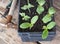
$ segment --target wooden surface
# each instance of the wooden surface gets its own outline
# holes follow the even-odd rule
[[[16,30],[12,28],[8,28],[0,26],[0,44],[37,44],[34,42],[22,42],[21,38],[18,36],[18,34],[17,30]],[[54,6],[56,9],[55,20],[57,25],[56,28],[56,35],[52,41],[38,41],[42,44],[60,44],[60,12],[59,8],[60,10],[59,6]],[[18,12],[17,8],[16,10],[14,13],[12,21],[17,24],[18,24],[17,20],[18,22],[18,13],[15,13]],[[59,0],[54,0],[57,2]],[[55,3],[54,5],[56,5]],[[59,3],[60,3],[60,2],[59,1]]]

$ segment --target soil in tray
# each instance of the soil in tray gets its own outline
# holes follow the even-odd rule
[[[44,24],[42,21],[42,18],[47,14],[48,10],[48,9],[50,6],[49,0],[46,0],[46,2],[43,6],[45,9],[45,11],[40,15],[38,20],[32,28],[30,30],[29,28],[24,30],[25,29],[21,29],[19,26],[19,32],[38,32],[43,31],[42,27],[44,26],[42,25],[46,25],[48,24]],[[30,8],[30,12],[31,10],[30,14],[28,10],[22,10],[21,7],[25,5],[26,3],[27,5],[27,0],[20,0],[20,10],[21,14],[23,11],[24,13],[32,18],[34,16],[39,14],[36,12],[36,11],[38,4],[36,1],[37,0],[29,0],[29,2],[33,5],[35,6],[32,8]],[[27,21],[23,21],[21,16],[19,14],[19,25],[24,22],[25,22]],[[52,30],[54,29],[50,30],[48,31],[54,31]],[[29,20],[29,22],[30,22],[30,21]]]

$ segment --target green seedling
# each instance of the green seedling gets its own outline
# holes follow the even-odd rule
[[[55,13],[55,9],[52,7],[50,7],[48,11],[48,14],[45,15],[42,20],[44,22],[42,23],[47,23],[52,20],[53,14]]]
[[[45,4],[45,0],[37,0],[38,4],[39,4],[36,10],[36,12],[40,15],[44,10],[43,4],[44,5]]]
[[[42,23],[47,23],[52,20],[51,15],[50,17],[48,13],[47,15],[44,16],[42,20],[44,22]]]
[[[30,27],[30,23],[28,22],[24,22],[26,23],[22,23],[20,26],[20,28],[25,29]]]
[[[51,30],[56,24],[56,23],[52,21],[53,22],[50,22],[47,26],[43,26],[44,31],[43,31],[42,35],[42,39],[46,39],[47,38],[49,33],[48,34],[48,30]]]
[[[44,0],[37,0],[38,4],[41,6],[43,6],[44,5],[46,1]]]
[[[26,10],[32,8],[30,7],[35,7],[33,5],[29,3],[28,5],[23,5],[25,6],[21,7],[21,9]]]
[[[49,14],[51,15],[55,13],[56,12],[54,8],[52,7],[50,7],[48,11]]]
[[[21,9],[26,10],[28,9],[30,13],[30,8],[35,7],[33,5],[29,3],[29,0],[27,0],[28,4],[29,5],[23,5],[25,6],[21,7]]]
[[[40,15],[44,10],[44,8],[43,7],[39,5],[37,8],[36,12]]]
[[[20,27],[20,28],[25,29],[30,28],[31,29],[37,21],[38,20],[38,16],[37,15],[35,16],[31,19],[31,23],[27,22],[21,24]]]
[[[20,13],[20,14],[22,18],[22,20],[25,20],[26,21],[30,19],[30,17],[24,13]]]

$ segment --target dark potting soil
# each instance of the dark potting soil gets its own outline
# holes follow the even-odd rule
[[[46,9],[45,10],[41,15],[39,15],[39,19],[38,20],[32,28],[30,30],[29,28],[24,30],[25,29],[21,29],[19,26],[19,31],[22,32],[38,32],[43,31],[42,27],[45,25],[47,25],[49,23],[45,24],[42,22],[42,18],[46,15],[50,6],[49,0],[46,0],[46,3],[42,6]],[[20,13],[25,12],[23,13],[27,13],[25,14],[29,16],[32,18],[34,16],[39,14],[37,12],[36,11],[38,4],[36,1],[37,0],[29,0],[29,2],[33,5],[35,6],[32,8],[30,8],[30,12],[31,10],[30,14],[28,10],[22,10],[21,7],[25,5],[26,3],[27,5],[27,0],[20,0]],[[24,22],[27,22],[27,21],[23,21],[21,16],[19,14],[19,25]],[[54,31],[52,30],[54,29],[50,30],[48,31]],[[28,21],[29,22],[30,22],[31,19]]]

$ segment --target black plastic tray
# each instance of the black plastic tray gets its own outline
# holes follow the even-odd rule
[[[54,37],[56,34],[56,28],[54,26],[53,31],[49,32],[49,34],[47,38],[48,39],[43,39],[41,38],[42,32],[20,32],[18,31],[19,36],[22,38],[22,41],[27,42],[31,41],[29,42],[33,41],[31,42],[36,41],[51,41]],[[49,1],[51,7],[52,5],[53,7],[53,0],[49,0],[50,2]],[[18,1],[19,3],[19,7],[20,9],[20,0]],[[21,30],[19,28],[19,24],[18,25],[18,30]],[[18,18],[19,19],[19,15]],[[19,22],[18,20],[18,24]],[[20,11],[21,10],[19,10],[19,11]],[[54,19],[54,18],[53,17],[53,19]]]

